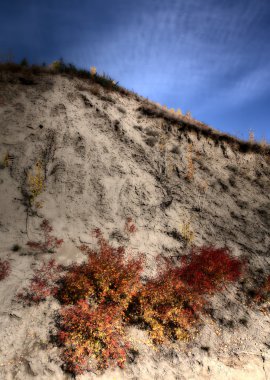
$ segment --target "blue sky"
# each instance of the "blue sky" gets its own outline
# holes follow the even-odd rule
[[[99,73],[107,73],[122,85],[150,99],[173,108],[180,108],[184,112],[190,110],[194,117],[207,123],[215,128],[244,138],[248,138],[248,131],[252,128],[258,140],[265,136],[270,143],[270,0],[94,0],[50,0],[46,1],[30,0],[0,0],[0,58],[11,52],[17,62],[25,57],[32,63],[49,63],[62,56],[65,61],[87,69],[91,66],[96,66]]]

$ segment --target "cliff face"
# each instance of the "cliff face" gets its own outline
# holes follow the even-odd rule
[[[24,307],[15,300],[15,294],[27,284],[33,273],[33,269],[50,258],[50,254],[34,255],[26,248],[27,241],[39,239],[41,221],[45,218],[50,221],[55,235],[64,239],[64,243],[54,256],[59,263],[66,264],[83,261],[83,256],[76,246],[82,243],[92,246],[94,242],[89,231],[98,227],[113,244],[126,246],[129,252],[145,252],[147,259],[145,277],[153,276],[156,269],[155,257],[160,253],[177,261],[187,250],[189,244],[228,247],[234,256],[244,256],[251,268],[250,283],[232,285],[211,300],[211,318],[206,316],[201,333],[188,345],[176,344],[157,352],[146,344],[147,333],[131,327],[130,334],[136,336],[140,355],[123,370],[109,370],[97,378],[92,374],[82,375],[82,379],[102,378],[107,379],[266,379],[270,374],[269,352],[270,338],[269,313],[263,313],[257,308],[249,308],[244,301],[241,290],[244,286],[251,290],[270,270],[270,160],[267,154],[240,151],[237,146],[225,140],[221,142],[209,135],[145,111],[145,104],[152,105],[138,96],[129,96],[107,91],[101,87],[78,78],[45,73],[24,79],[21,74],[2,72],[0,86],[0,190],[0,249],[2,260],[10,260],[11,270],[10,276],[0,282],[1,322],[1,375],[3,379],[66,379],[70,377],[61,370],[57,349],[49,340],[49,332],[53,325],[54,312],[58,307],[56,300],[49,300],[37,306]],[[131,236],[125,233],[126,218],[131,218],[138,229]],[[15,243],[24,248],[15,253],[10,249]],[[188,231],[193,238],[190,242],[183,231]],[[29,196],[35,194],[31,202]]]

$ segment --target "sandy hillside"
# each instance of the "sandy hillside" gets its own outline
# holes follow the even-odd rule
[[[128,333],[135,338],[139,354],[123,369],[108,370],[101,375],[90,374],[80,375],[77,379],[157,379],[191,379],[270,380],[270,324],[269,309],[251,308],[246,305],[242,294],[243,287],[254,287],[263,275],[270,272],[270,156],[250,151],[243,153],[236,143],[217,140],[200,132],[193,132],[176,123],[147,113],[141,107],[146,103],[143,98],[107,91],[82,79],[48,73],[34,75],[28,83],[21,74],[1,72],[0,81],[0,258],[10,262],[11,274],[0,282],[0,378],[4,380],[23,379],[72,379],[61,370],[60,349],[50,341],[50,333],[55,327],[54,319],[60,304],[52,297],[38,305],[28,307],[17,301],[16,296],[29,282],[36,267],[54,257],[61,265],[84,261],[84,256],[77,246],[83,243],[93,248],[96,243],[90,232],[98,227],[114,246],[124,245],[131,256],[141,251],[146,254],[147,262],[145,278],[153,276],[156,270],[155,258],[159,253],[177,259],[188,250],[188,244],[181,229],[185,225],[194,233],[193,245],[211,244],[218,247],[227,246],[234,257],[244,257],[252,270],[250,284],[238,283],[230,286],[211,300],[211,311],[198,336],[190,343],[173,343],[171,347],[154,350],[147,343],[147,332],[131,327]],[[55,236],[63,239],[64,243],[55,253],[33,254],[26,243],[40,238],[40,224],[44,218],[49,220]],[[30,206],[26,197],[29,173],[36,173],[40,161],[44,170],[44,182],[42,190],[35,200],[35,204]],[[125,222],[130,216],[137,228],[134,234],[125,233]],[[19,244],[20,250],[14,251],[14,244]]]

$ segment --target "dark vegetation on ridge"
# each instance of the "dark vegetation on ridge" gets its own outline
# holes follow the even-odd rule
[[[109,76],[106,74],[93,74],[89,71],[77,68],[74,64],[67,64],[60,60],[55,62],[51,65],[47,66],[33,65],[28,65],[27,61],[24,60],[19,64],[12,62],[0,63],[0,82],[3,81],[3,73],[8,72],[20,74],[19,80],[22,85],[36,85],[35,76],[43,74],[59,74],[80,78],[86,81],[100,85],[108,91],[115,91],[127,97],[133,97],[137,100],[143,103],[137,108],[142,114],[148,117],[162,118],[173,126],[182,129],[186,132],[195,132],[198,137],[203,136],[211,138],[217,145],[224,142],[231,146],[233,150],[237,150],[242,153],[250,152],[264,154],[270,157],[270,148],[269,144],[264,144],[254,141],[245,141],[231,135],[214,129],[206,124],[195,119],[188,115],[183,115],[175,114],[155,103],[121,86]]]

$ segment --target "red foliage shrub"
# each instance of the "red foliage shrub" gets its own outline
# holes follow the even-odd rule
[[[125,251],[123,247],[114,248],[107,243],[99,230],[95,230],[95,234],[98,240],[99,250],[95,251],[85,246],[80,247],[82,251],[88,255],[88,261],[80,265],[74,265],[70,267],[66,276],[63,281],[59,294],[59,298],[63,303],[74,304],[80,299],[84,299],[93,295],[97,302],[114,303],[126,308],[133,297],[141,286],[140,279],[140,275],[142,271],[143,258],[125,260]],[[77,288],[77,292],[73,291]]]
[[[58,239],[50,234],[53,230],[51,226],[48,221],[48,220],[44,219],[41,224],[40,227],[43,232],[44,236],[44,242],[40,242],[28,241],[27,244],[30,248],[36,251],[41,253],[44,252],[48,252],[53,253],[55,249],[60,247],[63,242],[63,239]]]
[[[206,247],[207,246],[199,248],[193,248],[189,256],[185,256],[182,261],[183,266],[179,272],[181,279],[195,292],[202,293],[200,294],[212,293],[216,291],[222,290],[226,282],[232,282],[239,279],[243,266],[243,262],[241,260],[231,257],[228,248],[222,248]]]
[[[61,310],[60,317],[61,315],[58,337],[59,342],[65,347],[62,356],[65,363],[64,367],[68,371],[74,374],[80,374],[87,370],[106,369],[109,365],[113,366],[116,364],[123,368],[126,357],[126,350],[130,347],[124,336],[121,307],[114,305],[99,305],[95,308],[90,308],[86,301],[80,301],[74,306],[65,308]]]
[[[0,281],[7,277],[10,273],[10,263],[7,261],[2,261],[0,258]]]
[[[25,302],[30,305],[34,303],[38,303],[45,300],[49,295],[55,295],[58,289],[56,282],[58,280],[60,271],[61,271],[61,267],[55,263],[55,260],[51,260],[47,263],[43,263],[40,269],[35,270],[34,276],[31,280],[29,288],[24,288],[22,292],[16,295]]]

